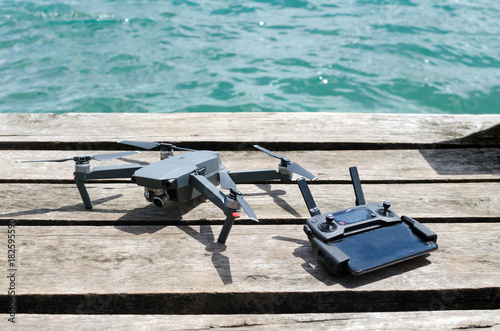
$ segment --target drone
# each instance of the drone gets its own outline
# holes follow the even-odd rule
[[[226,218],[218,238],[219,243],[225,244],[227,238],[236,218],[240,217],[242,208],[249,218],[258,222],[258,218],[237,187],[236,183],[248,183],[272,180],[290,181],[294,173],[311,180],[318,178],[301,166],[258,145],[254,145],[255,148],[273,157],[280,159],[278,170],[270,169],[243,171],[230,171],[222,164],[219,152],[204,150],[197,150],[180,147],[167,143],[120,140],[118,143],[136,147],[147,150],[160,149],[160,160],[146,165],[141,165],[137,163],[96,167],[90,170],[90,160],[106,161],[138,153],[140,151],[134,151],[88,156],[78,156],[62,159],[23,161],[16,161],[20,163],[31,162],[63,162],[73,160],[75,164],[74,179],[86,209],[92,209],[93,205],[85,185],[85,181],[95,179],[130,178],[136,184],[144,187],[144,198],[158,207],[164,207],[169,200],[184,203],[202,195],[223,211]],[[220,184],[221,189],[229,190],[229,194],[225,194],[216,186]],[[174,150],[186,151],[178,155],[174,155]]]

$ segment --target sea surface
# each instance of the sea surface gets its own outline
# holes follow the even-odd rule
[[[298,112],[385,112],[389,113],[476,114],[500,113],[500,0],[362,0],[330,1],[308,0],[200,0],[142,1],[125,0],[4,1],[0,1],[0,112]]]

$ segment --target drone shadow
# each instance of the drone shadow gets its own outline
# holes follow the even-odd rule
[[[39,208],[8,213],[0,214],[4,218],[17,218],[32,215],[41,215],[53,213],[72,213],[76,211],[84,211],[90,213],[96,213],[123,214],[115,222],[102,220],[61,220],[43,221],[43,224],[89,224],[110,225],[123,232],[135,235],[148,234],[153,234],[168,226],[175,226],[205,246],[206,256],[211,256],[212,263],[224,285],[232,284],[233,280],[229,258],[223,254],[226,250],[226,246],[217,242],[209,220],[201,218],[194,221],[182,219],[191,211],[207,201],[206,197],[200,196],[188,202],[184,203],[170,202],[163,208],[159,208],[151,204],[133,209],[126,209],[101,206],[93,209],[86,209],[82,202],[53,208]],[[302,216],[281,197],[287,193],[283,190],[273,190],[271,184],[255,184],[263,192],[250,194],[244,196],[256,196],[269,195],[277,205],[296,217]],[[123,193],[92,200],[94,207],[105,204],[116,199],[123,197]],[[25,223],[33,224],[42,223],[42,221],[32,220],[26,220]],[[199,225],[199,231],[195,230]],[[216,205],[212,207],[217,209]]]
[[[361,276],[357,276],[347,273],[337,276],[328,274],[318,263],[312,249],[311,244],[308,240],[304,240],[280,236],[274,236],[273,239],[291,242],[295,243],[300,246],[294,249],[293,256],[300,258],[305,262],[302,265],[303,269],[319,281],[328,286],[337,285],[337,284],[349,289],[356,288],[385,279],[387,279],[425,266],[432,263],[425,258],[430,254],[413,259],[371,272]]]
[[[298,212],[290,205],[283,199],[279,196],[286,195],[286,191],[282,190],[273,190],[272,188],[272,184],[256,184],[257,187],[265,192],[265,195],[272,197],[274,203],[280,207],[285,211],[298,218],[302,217],[302,215]],[[261,195],[262,195],[262,193],[258,194],[249,194],[244,196]]]
[[[169,202],[166,206],[159,208],[151,204],[147,204],[146,206],[129,210],[121,217],[117,221],[118,225],[114,226],[118,230],[132,234],[139,235],[145,233],[149,233],[150,234],[158,231],[167,226],[176,225],[188,225],[193,222],[183,220],[184,215],[185,215],[207,200],[201,196],[200,196],[190,201],[185,203]],[[145,219],[144,214],[150,219],[149,221],[137,221],[140,219]],[[162,223],[160,224],[153,224],[157,221],[151,221],[153,220],[158,220],[157,223]]]
[[[226,245],[216,242],[211,224],[199,224],[200,230],[198,231],[191,226],[192,222],[182,220],[185,215],[201,204],[207,201],[206,197],[200,196],[186,203],[178,203],[170,202],[164,208],[159,208],[149,204],[146,207],[134,209],[119,219],[121,225],[114,226],[118,230],[138,235],[145,233],[152,234],[171,224],[159,225],[137,226],[137,222],[132,222],[141,214],[143,219],[145,214],[154,218],[168,215],[168,218],[173,221],[171,225],[175,225],[181,230],[205,246],[206,254],[211,256],[211,260],[220,278],[224,285],[232,284],[233,282],[229,258],[222,254],[226,249]],[[300,213],[287,203],[281,196],[285,195],[286,191],[278,189],[272,190],[272,184],[255,184],[255,186],[264,192],[258,193],[243,194],[246,197],[266,195],[272,197],[273,201],[284,210],[295,217],[302,217]],[[122,224],[130,220],[133,227]],[[204,221],[203,219],[198,221]]]
[[[131,211],[118,220],[121,224],[114,227],[121,231],[136,235],[146,234],[152,234],[168,226],[174,225],[205,246],[206,254],[204,255],[211,256],[211,260],[220,278],[224,285],[228,285],[233,283],[229,258],[222,254],[226,249],[226,245],[216,242],[211,224],[192,225],[192,222],[182,220],[183,216],[201,204],[207,201],[202,195],[186,203],[176,203],[172,202],[161,208],[149,204],[145,207],[141,208],[137,208]],[[172,223],[159,225],[148,225],[138,226],[135,220],[137,215],[149,215],[154,218],[167,215]],[[130,220],[130,225],[122,224]],[[195,230],[194,226],[199,226],[200,230]],[[202,219],[201,222],[210,222]]]
[[[54,212],[65,212],[63,213],[74,212],[80,210],[86,210],[92,213],[93,209],[86,209],[83,203],[62,206],[58,208],[39,208],[35,209],[9,213],[4,214],[0,214],[0,217],[17,217],[31,215],[41,215]],[[110,201],[123,197],[123,194],[116,194],[116,195],[94,200],[93,203],[95,205],[103,204]],[[115,210],[107,210],[99,210],[99,212],[117,213],[121,211]],[[127,212],[127,210],[123,210],[120,212]]]
[[[207,224],[203,225],[199,225],[199,231],[195,230],[192,226],[184,225],[177,225],[178,228],[205,246],[206,254],[204,255],[211,256],[211,261],[224,285],[228,285],[233,283],[229,258],[222,254],[226,249],[225,245],[215,241],[215,237],[211,225]],[[115,228],[121,231],[135,235],[148,234],[152,234],[166,227],[165,225],[146,225],[144,226],[115,226]]]
[[[186,226],[179,226],[179,230],[180,229],[205,246],[206,254],[211,256],[211,260],[218,274],[224,285],[228,285],[233,283],[231,271],[229,258],[221,254],[226,250],[226,245],[216,242],[214,234],[211,225],[200,225],[200,230],[199,232],[190,227]]]
[[[147,233],[152,234],[170,225],[174,225],[205,246],[206,254],[211,256],[211,260],[220,278],[224,285],[228,285],[233,283],[229,258],[221,253],[227,250],[225,245],[217,242],[210,224],[199,224],[200,230],[198,231],[192,227],[192,222],[182,220],[185,215],[201,204],[207,201],[206,197],[200,196],[186,203],[169,202],[165,207],[159,208],[150,204],[144,207],[135,209],[127,213],[118,220],[121,224],[114,227],[119,230],[136,235]],[[265,192],[259,193],[244,194],[245,197],[267,195],[271,197],[276,204],[295,217],[302,217],[299,213],[283,199],[279,196],[285,195],[287,191],[281,190],[273,190],[271,184],[254,184],[260,189]],[[137,226],[136,219],[144,218],[144,214],[152,217],[150,218],[159,218],[168,214],[168,218],[172,223],[164,221],[164,225],[151,225]],[[132,226],[122,223],[130,222]],[[208,221],[201,219],[198,222]]]

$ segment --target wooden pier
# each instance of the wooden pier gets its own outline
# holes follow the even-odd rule
[[[1,233],[0,329],[76,330],[129,329],[163,330],[168,329],[313,330],[322,329],[500,329],[500,115],[341,114],[327,113],[235,113],[125,114],[0,114],[0,213]],[[355,205],[348,167],[357,165],[367,202],[391,201],[394,212],[415,218],[437,233],[439,249],[429,255],[360,276],[330,277],[317,263],[302,227],[309,215],[295,181],[237,185],[261,221],[252,223],[244,213],[234,226],[225,246],[216,242],[225,217],[209,200],[197,199],[188,204],[169,203],[161,209],[144,200],[142,188],[123,178],[90,182],[87,187],[95,205],[92,210],[85,209],[73,180],[74,163],[14,163],[18,160],[48,159],[132,150],[115,142],[121,139],[167,142],[183,147],[220,151],[223,164],[232,171],[277,167],[279,161],[251,147],[256,143],[283,155],[307,168],[320,179],[309,186],[322,213]],[[138,154],[104,163],[92,161],[91,166],[158,161],[158,151],[143,151]],[[9,252],[8,234],[15,234],[15,253]]]

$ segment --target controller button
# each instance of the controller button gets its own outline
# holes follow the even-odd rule
[[[395,214],[389,209],[391,205],[390,201],[387,200],[383,202],[383,208],[378,209],[376,212],[380,215],[384,217],[394,217]]]
[[[326,221],[318,225],[318,226],[321,231],[328,232],[332,232],[336,230],[337,226],[334,222],[334,218],[333,214],[327,214],[325,218]]]

